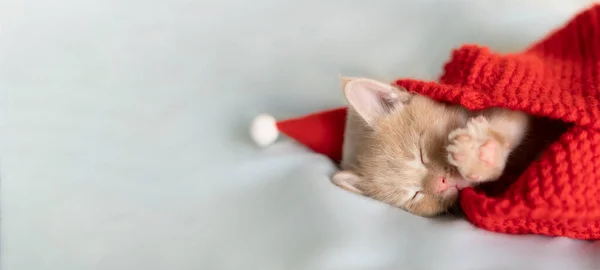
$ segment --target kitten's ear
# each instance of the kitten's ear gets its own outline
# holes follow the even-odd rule
[[[360,176],[359,176],[353,172],[346,170],[344,171],[340,171],[333,175],[332,180],[333,183],[339,187],[340,187],[348,191],[358,194],[362,194],[363,192],[355,186],[361,181],[361,180]]]
[[[342,77],[341,82],[344,93],[349,103],[366,122],[369,126],[374,126],[379,119],[393,110],[401,108],[407,104],[412,96],[408,91],[394,87],[392,85],[365,78],[356,78]]]

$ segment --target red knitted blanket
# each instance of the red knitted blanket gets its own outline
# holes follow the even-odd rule
[[[597,119],[600,114],[600,3],[582,12],[562,27],[521,53],[502,55],[479,46],[464,46],[454,51],[438,83],[406,79],[397,80],[396,84],[414,92],[429,96],[438,101],[459,104],[471,110],[478,110],[493,107],[502,107],[526,112],[536,117],[532,128],[535,132],[525,144],[537,146],[513,154],[510,159],[540,155],[538,159],[531,158],[524,169],[513,170],[509,163],[501,179],[481,187],[464,189],[461,193],[461,205],[468,220],[477,226],[491,231],[516,234],[536,234],[587,239],[600,239],[600,123]],[[335,161],[341,160],[346,114],[344,107],[277,122],[277,128],[315,151],[326,155]]]
[[[600,5],[595,5],[574,17],[570,22],[521,53],[501,55],[479,46],[464,46],[454,51],[450,60],[446,65],[439,83],[404,79],[396,81],[397,85],[440,101],[461,105],[472,110],[501,107],[524,111],[541,119],[551,119],[563,124],[564,131],[553,138],[553,132],[535,134],[535,140],[551,142],[541,152],[541,157],[531,162],[525,170],[516,175],[507,172],[494,189],[464,189],[461,195],[461,205],[468,220],[477,226],[492,231],[517,234],[530,233],[586,239],[600,239],[600,122],[598,118],[600,114]],[[545,124],[540,124],[536,129],[543,128]]]

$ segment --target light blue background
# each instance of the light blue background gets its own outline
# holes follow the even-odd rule
[[[333,187],[327,178],[334,168],[329,161],[286,139],[266,149],[257,149],[248,138],[249,120],[262,111],[284,118],[345,104],[338,85],[338,74],[372,77],[388,81],[399,77],[436,78],[452,47],[473,41],[503,52],[518,50],[564,22],[589,1],[341,1],[103,0],[2,0],[0,6],[1,208],[1,267],[8,270],[155,269],[527,269],[588,269],[598,261],[599,244],[556,238],[499,235],[475,229],[468,222],[423,219]]]

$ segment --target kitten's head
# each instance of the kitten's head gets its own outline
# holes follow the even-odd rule
[[[457,201],[459,189],[468,185],[455,168],[448,163],[446,148],[450,131],[464,124],[467,115],[460,108],[448,106],[434,101],[422,95],[412,94],[405,90],[394,86],[369,79],[357,78],[344,78],[343,83],[344,94],[350,104],[349,114],[358,119],[360,128],[347,132],[363,132],[356,148],[357,161],[351,169],[337,173],[333,178],[334,183],[348,190],[359,193],[404,209],[411,213],[423,216],[431,216],[444,212]]]

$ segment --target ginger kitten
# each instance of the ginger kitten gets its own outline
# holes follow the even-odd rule
[[[503,172],[509,155],[522,141],[530,122],[529,117],[521,112],[495,108],[478,112],[471,112],[459,106],[440,103],[425,96],[415,94],[388,84],[365,78],[342,78],[342,89],[349,104],[341,166],[342,170],[336,173],[332,178],[332,182],[338,186],[355,193],[364,195],[400,208],[417,215],[432,216],[445,212],[457,201],[458,189],[497,179]]]

